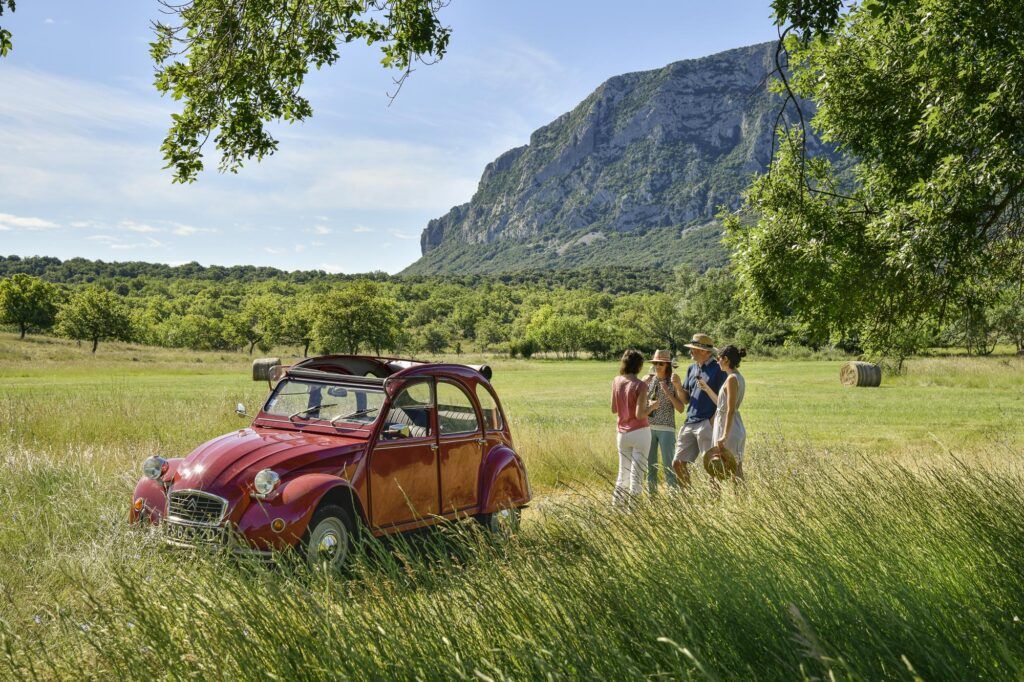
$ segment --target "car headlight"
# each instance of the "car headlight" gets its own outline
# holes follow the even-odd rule
[[[166,473],[168,464],[166,459],[154,455],[146,459],[142,466],[142,471],[144,476],[153,480],[158,480]]]
[[[254,489],[257,494],[264,496],[272,492],[278,485],[280,481],[280,476],[274,471],[270,469],[265,469],[258,472],[254,479]]]

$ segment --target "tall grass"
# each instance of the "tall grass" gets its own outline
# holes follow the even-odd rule
[[[349,575],[326,575],[286,565],[275,569],[165,549],[156,535],[126,527],[126,508],[140,461],[154,450],[179,455],[206,438],[241,425],[230,412],[235,401],[258,402],[265,388],[245,380],[246,357],[199,355],[116,347],[105,357],[76,356],[74,347],[0,346],[0,679],[229,678],[261,679],[806,678],[1024,678],[1023,567],[1024,471],[1021,466],[1019,360],[919,359],[881,392],[838,388],[837,363],[751,362],[745,418],[752,433],[747,484],[713,496],[700,475],[692,494],[645,500],[625,514],[608,507],[615,460],[605,397],[610,364],[510,362],[499,366],[496,380],[538,495],[518,537],[494,542],[468,523],[364,550]]]
[[[787,475],[714,496],[707,492],[640,503],[631,513],[616,512],[586,490],[544,499],[519,536],[506,543],[493,541],[467,524],[365,552],[347,577],[287,568],[273,570],[163,550],[154,537],[125,531],[110,514],[91,520],[92,537],[78,530],[61,539],[61,521],[80,526],[74,506],[51,509],[58,519],[32,523],[36,532],[50,526],[59,536],[45,540],[66,551],[61,558],[28,558],[22,571],[52,560],[50,576],[64,586],[57,598],[36,595],[33,613],[8,614],[0,635],[0,670],[16,678],[116,677],[133,679],[145,676],[290,679],[384,678],[433,679],[635,678],[648,676],[789,679],[801,677],[1014,678],[1024,674],[1024,639],[1020,529],[1024,526],[1024,479],[1012,471],[989,472],[956,464],[916,474],[900,468],[851,470],[799,468]]]

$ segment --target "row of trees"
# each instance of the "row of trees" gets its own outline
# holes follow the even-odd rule
[[[431,353],[471,350],[528,357],[540,352],[566,357],[613,357],[627,347],[680,349],[695,331],[705,331],[718,340],[764,349],[785,345],[836,346],[848,351],[861,350],[856,335],[836,339],[791,316],[759,316],[747,305],[738,280],[728,269],[713,269],[701,274],[680,268],[663,291],[621,294],[484,280],[473,286],[444,282],[363,279],[302,284],[272,280],[255,284],[148,278],[69,286],[22,274],[0,279],[0,324],[10,325],[20,333],[43,332],[90,342],[94,352],[101,341],[117,339],[159,346],[209,350],[267,351],[280,345],[301,348],[303,354],[318,352]],[[1024,292],[1019,289],[994,289],[987,306],[951,309],[945,322],[934,321],[921,345],[961,345],[976,353],[990,353],[998,341],[1007,340],[1024,349]]]

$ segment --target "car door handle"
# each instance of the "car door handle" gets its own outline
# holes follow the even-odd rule
[[[477,439],[477,443],[482,445],[486,445],[488,441],[487,440],[486,438],[479,438],[481,439]]]
[[[431,443],[429,446],[432,451],[437,451],[439,446],[435,443]]]

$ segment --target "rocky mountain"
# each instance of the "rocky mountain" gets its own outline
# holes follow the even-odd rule
[[[779,97],[769,92],[768,75],[774,67],[775,42],[735,49],[699,59],[676,62],[657,70],[625,74],[609,79],[571,111],[533,133],[527,145],[507,151],[485,168],[475,195],[468,202],[429,222],[421,237],[422,258],[404,271],[408,274],[502,272],[536,268],[580,268],[601,265],[687,264],[700,269],[724,263],[727,258],[714,217],[721,206],[735,207],[752,173],[764,171],[770,158],[775,119],[780,107]],[[819,143],[811,141],[811,152],[820,151]]]

